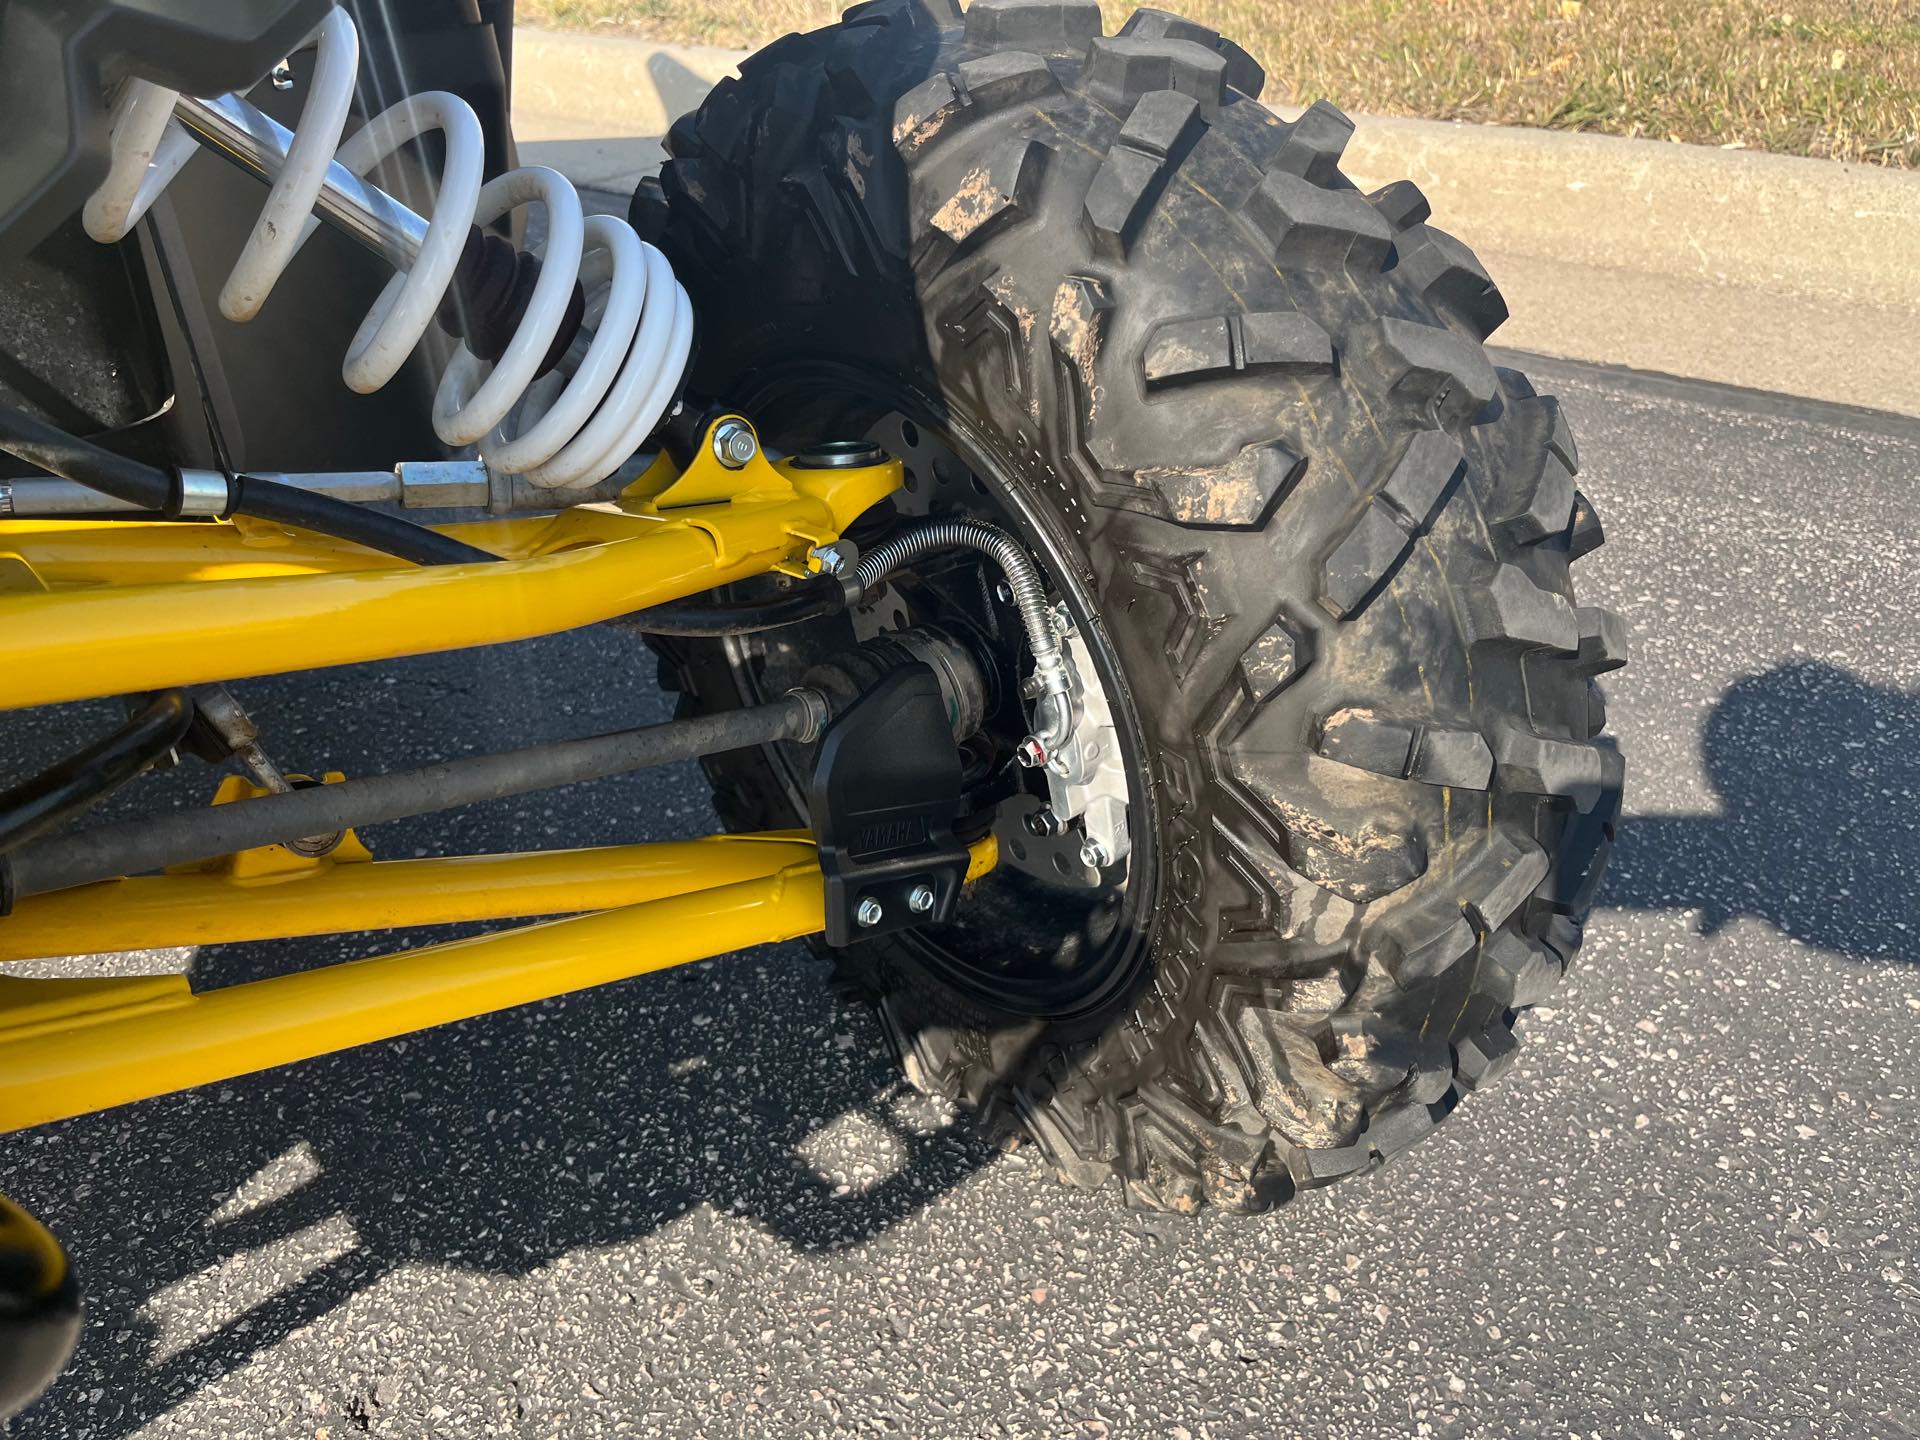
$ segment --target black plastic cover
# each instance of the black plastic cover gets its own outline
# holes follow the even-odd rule
[[[952,828],[962,806],[962,769],[938,681],[928,665],[915,661],[892,670],[832,722],[822,741],[809,797],[809,817],[819,851],[825,891],[825,937],[834,946],[950,918],[967,872],[968,854]],[[913,910],[910,897],[922,885],[932,890],[933,904],[922,912]],[[863,900],[879,906],[878,922],[861,926],[857,916]]]
[[[75,211],[105,174],[108,150],[108,89],[133,75],[177,90],[208,96],[249,89],[322,20],[332,0],[36,0],[0,0],[0,191],[0,264],[26,252]]]

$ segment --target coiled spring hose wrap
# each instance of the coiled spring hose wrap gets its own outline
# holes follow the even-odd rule
[[[870,594],[892,574],[926,555],[952,549],[970,549],[986,555],[1004,572],[1034,659],[1039,718],[1033,736],[1049,754],[1066,742],[1073,732],[1068,667],[1039,570],[1023,546],[1012,535],[988,523],[971,520],[933,520],[892,536],[859,556],[855,569],[863,593]]]

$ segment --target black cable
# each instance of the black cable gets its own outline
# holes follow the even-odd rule
[[[411,521],[328,496],[244,474],[229,481],[229,511],[286,524],[350,542],[423,565],[489,562],[500,557]],[[168,518],[180,518],[181,494],[177,477],[71,435],[10,406],[0,405],[0,449],[54,474]]]
[[[696,638],[714,638],[750,634],[837,614],[847,607],[847,592],[837,576],[823,575],[811,577],[781,596],[765,601],[725,601],[699,596],[644,609],[622,617],[615,623],[649,634]]]
[[[176,482],[163,471],[82,440],[10,406],[0,405],[0,449],[47,471],[146,510],[177,516],[179,501]]]
[[[456,564],[497,561],[500,557],[415,522],[330,496],[243,473],[230,482],[231,511],[324,534],[423,565]]]
[[[119,730],[0,794],[0,855],[18,847],[98,803],[181,742],[194,718],[194,704],[184,692],[176,690],[155,694]]]
[[[0,859],[0,892],[10,900],[310,836],[389,821],[727,751],[817,735],[828,714],[827,701],[816,692],[797,692],[771,703],[596,737],[547,744],[505,753],[471,757],[186,812],[116,823],[52,837]]]

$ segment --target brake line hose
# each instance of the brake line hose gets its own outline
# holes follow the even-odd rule
[[[1005,574],[1035,661],[1034,678],[1043,701],[1041,722],[1033,736],[1049,756],[1071,737],[1073,719],[1066,659],[1047,602],[1042,574],[1023,546],[1011,535],[993,525],[973,520],[933,520],[891,536],[860,556],[854,569],[863,594],[870,595],[892,574],[919,559],[941,550],[970,549],[986,554]]]

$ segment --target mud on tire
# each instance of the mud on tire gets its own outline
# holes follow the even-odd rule
[[[1398,1155],[1515,1058],[1514,1015],[1550,995],[1572,958],[1611,844],[1623,773],[1593,680],[1626,658],[1618,618],[1574,603],[1568,567],[1602,541],[1561,409],[1482,349],[1507,309],[1471,251],[1428,223],[1428,202],[1407,182],[1362,195],[1339,170],[1349,121],[1324,101],[1288,125],[1255,103],[1265,77],[1246,52],[1206,28],[1151,10],[1104,37],[1097,5],[1066,0],[874,0],[827,30],[774,42],[672,130],[663,181],[635,196],[634,218],[672,254],[703,319],[699,391],[735,398],[768,368],[800,361],[889,369],[995,443],[1070,541],[1149,738],[1160,866],[1149,971],[1091,1023],[1038,1024],[963,1003],[896,949],[855,946],[841,966],[875,1000],[916,1084],[972,1102],[1029,1134],[1064,1178],[1086,1186],[1120,1177],[1133,1204],[1257,1210]],[[711,765],[723,816],[737,827],[793,823],[764,760],[737,755]],[[739,703],[713,645],[667,653],[662,674],[695,710]]]

